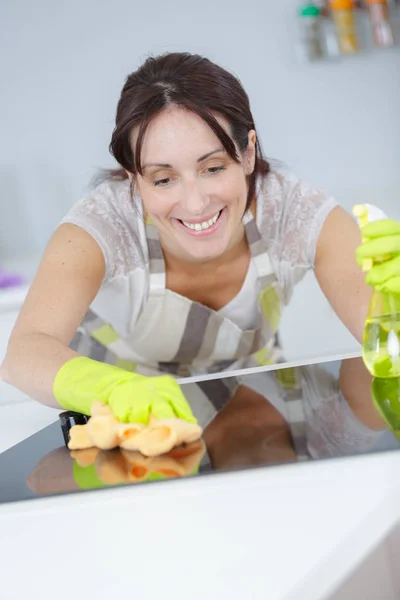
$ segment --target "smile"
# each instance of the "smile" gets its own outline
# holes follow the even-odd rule
[[[191,223],[181,220],[180,221],[184,226],[190,229],[197,231],[207,230],[215,224],[219,218],[221,214],[222,210],[218,212],[218,213],[208,220],[200,223]]]
[[[173,220],[179,228],[180,228],[188,234],[193,236],[200,237],[211,235],[213,233],[218,229],[224,216],[226,212],[226,208],[220,209],[220,211],[210,218],[204,221],[200,222],[192,223],[175,218]]]

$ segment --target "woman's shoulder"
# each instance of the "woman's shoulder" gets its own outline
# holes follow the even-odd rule
[[[124,218],[132,212],[133,206],[130,196],[129,180],[119,180],[107,179],[99,183],[91,188],[73,205],[68,214],[77,212],[88,215],[89,219],[91,217],[101,218],[105,222],[115,223],[115,217]]]
[[[271,161],[269,174],[259,178],[258,185],[258,196],[264,209],[277,211],[282,210],[286,206],[302,203],[304,199],[315,204],[318,201],[324,200],[329,196],[321,189],[312,185],[301,178],[293,171],[283,163],[276,161]]]
[[[259,225],[263,228],[270,228],[273,223],[278,223],[283,216],[286,208],[292,201],[296,186],[301,182],[292,170],[291,172],[284,164],[274,162],[270,164],[270,169],[267,175],[259,176],[257,183],[257,220]]]
[[[285,246],[293,246],[297,239],[297,245],[306,247],[311,238],[315,240],[326,217],[337,204],[336,200],[323,190],[304,181],[282,163],[273,163],[270,172],[258,181],[257,206],[257,223],[263,236],[273,243]]]
[[[60,223],[72,223],[86,230],[97,242],[104,254],[106,265],[106,281],[120,275],[126,275],[135,268],[144,268],[146,260],[145,255],[145,241],[143,220],[140,215],[139,208],[135,206],[130,190],[129,180],[119,180],[107,179],[94,187],[81,197],[71,208]]]

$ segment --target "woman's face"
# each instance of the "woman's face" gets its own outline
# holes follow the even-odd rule
[[[241,156],[241,164],[234,162],[225,151],[218,138],[204,121],[197,115],[178,107],[171,107],[161,113],[150,122],[144,138],[141,157],[143,176],[138,175],[136,185],[143,202],[144,210],[158,229],[163,247],[175,255],[189,261],[207,261],[218,257],[235,244],[243,235],[242,219],[247,199],[247,187],[246,176],[254,170],[255,136],[254,131],[249,132],[249,144],[245,156]],[[216,117],[221,126],[230,134],[228,122],[221,117]],[[138,134],[134,132],[132,138],[133,148]]]

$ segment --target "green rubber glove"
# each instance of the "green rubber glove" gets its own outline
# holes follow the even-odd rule
[[[364,241],[356,250],[356,258],[357,262],[361,267],[365,259],[372,259],[374,264],[366,276],[366,282],[373,287],[382,292],[400,294],[400,222],[388,219],[383,219],[368,224],[362,227],[362,234]]]
[[[134,422],[147,424],[151,415],[158,419],[173,418],[179,418],[196,423],[197,421],[176,380],[169,376],[150,377],[126,371],[124,369],[95,361],[86,357],[76,357],[64,364],[57,374],[53,386],[53,395],[63,409],[90,415],[92,402],[98,401],[109,405],[115,417],[122,422]]]
[[[79,465],[75,459],[73,465],[73,477],[75,482],[79,488],[84,489],[94,489],[98,488],[107,487],[107,485],[101,480],[97,474],[96,469],[94,464],[84,467]]]

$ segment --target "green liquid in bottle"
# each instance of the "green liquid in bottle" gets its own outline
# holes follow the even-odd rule
[[[374,378],[372,382],[372,395],[375,407],[394,435],[400,442],[400,379],[398,378],[383,379],[379,378]]]
[[[368,370],[373,376],[381,378],[395,378],[400,377],[400,313],[391,313],[367,318],[364,333],[362,352],[363,360]]]

